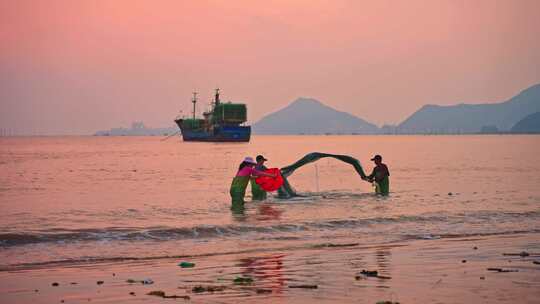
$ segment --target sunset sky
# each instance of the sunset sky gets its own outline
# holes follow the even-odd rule
[[[201,111],[209,101],[216,85],[222,89],[223,99],[248,103],[250,122],[283,107],[298,97],[312,97],[339,110],[346,111],[377,124],[400,122],[424,104],[501,102],[540,81],[540,0],[396,1],[199,1],[168,1],[0,0],[0,128],[8,128],[19,134],[91,134],[98,130],[130,125],[132,121],[141,120],[151,127],[169,127],[180,110],[189,111],[192,90],[200,91]]]

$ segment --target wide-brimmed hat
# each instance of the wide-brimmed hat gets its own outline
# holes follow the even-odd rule
[[[252,164],[256,164],[256,163],[253,159],[252,157],[245,157],[243,161],[243,162]]]

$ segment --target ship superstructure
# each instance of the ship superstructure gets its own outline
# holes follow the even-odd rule
[[[249,142],[251,133],[251,127],[245,124],[247,120],[247,109],[246,105],[241,103],[221,102],[220,97],[220,90],[216,88],[215,93],[214,100],[211,104],[211,110],[203,113],[203,118],[196,118],[197,92],[194,92],[192,100],[193,106],[192,116],[189,118],[179,118],[174,120],[180,129],[184,141],[226,142]]]

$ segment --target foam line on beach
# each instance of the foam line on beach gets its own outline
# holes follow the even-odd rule
[[[145,241],[194,240],[244,236],[248,236],[253,233],[265,236],[274,235],[279,238],[283,238],[284,234],[311,231],[323,232],[328,230],[345,229],[361,229],[375,225],[399,225],[417,223],[425,226],[446,224],[461,223],[465,221],[503,222],[526,221],[537,222],[540,218],[540,211],[514,212],[477,211],[464,214],[443,214],[407,215],[401,216],[346,219],[331,219],[293,223],[281,223],[267,226],[238,224],[222,225],[200,225],[192,227],[113,227],[98,229],[65,229],[55,228],[41,231],[4,233],[0,233],[0,248],[5,248],[35,244],[59,243],[64,244],[69,243],[103,241],[128,241],[132,242]],[[494,231],[471,231],[463,233],[445,233],[441,231],[429,231],[441,237],[459,237],[481,235],[525,233],[539,231],[533,224],[530,229],[513,229]],[[422,238],[427,234],[419,230],[426,230],[426,228],[409,231],[395,231],[399,236],[413,238]]]

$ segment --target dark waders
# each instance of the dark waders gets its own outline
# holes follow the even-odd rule
[[[266,199],[267,197],[267,193],[256,183],[254,178],[252,178],[250,182],[251,183],[252,199],[254,200],[261,201]]]
[[[379,194],[385,196],[389,194],[389,178],[390,177],[386,176],[379,182],[377,182],[375,190],[376,194]]]
[[[244,208],[244,199],[247,186],[250,180],[250,176],[235,176],[231,184],[230,191],[232,205],[231,206],[231,210],[236,211],[242,211]]]

